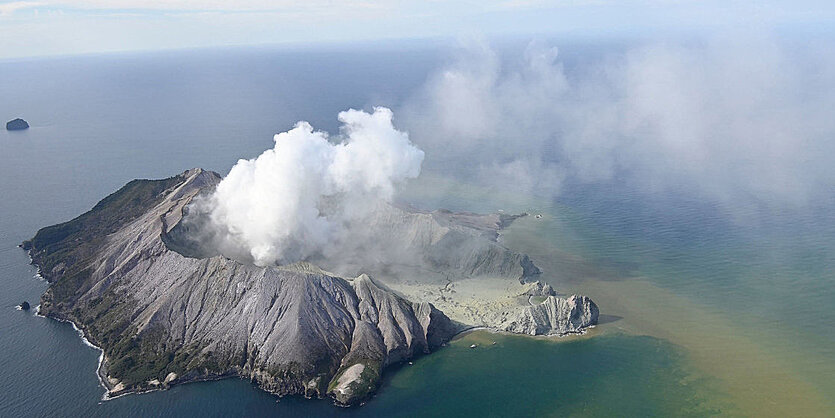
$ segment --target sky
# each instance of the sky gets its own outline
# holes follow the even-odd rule
[[[835,19],[835,2],[824,0],[777,1],[689,0],[472,0],[468,1],[414,0],[307,0],[303,1],[269,0],[0,0],[0,59],[24,57],[238,45],[291,44],[430,38],[490,37],[512,35],[553,35],[591,37],[612,37],[669,32],[704,31],[716,27],[745,28],[749,27],[794,28],[816,31],[829,31]]]

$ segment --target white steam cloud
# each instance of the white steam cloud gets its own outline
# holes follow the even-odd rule
[[[220,240],[219,246],[226,255],[249,258],[258,265],[298,261],[319,254],[328,246],[338,246],[341,241],[350,239],[349,231],[371,213],[380,203],[391,200],[399,183],[419,175],[424,153],[411,143],[407,134],[396,129],[392,123],[392,111],[378,106],[372,113],[350,110],[339,113],[338,118],[343,123],[339,137],[330,138],[326,132],[316,131],[306,122],[300,122],[291,130],[275,135],[275,146],[254,159],[239,161],[217,187],[216,192],[203,202],[202,212],[208,213]]]

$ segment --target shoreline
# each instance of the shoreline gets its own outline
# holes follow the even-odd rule
[[[577,336],[577,337],[586,335],[591,330],[595,329],[598,325],[593,325],[580,329],[582,330],[557,334],[535,335],[516,333],[502,330],[486,326],[474,326],[466,328],[456,333],[450,340],[451,341],[477,331],[485,331],[492,334],[496,334],[508,336],[520,337],[544,340],[552,340],[558,338],[563,338]]]
[[[109,397],[111,387],[109,387],[101,375],[101,370],[104,363],[104,349],[92,343],[82,329],[74,322],[68,319],[52,317],[41,314],[41,304],[39,303],[35,308],[35,316],[47,319],[51,319],[60,322],[68,322],[72,327],[81,339],[81,343],[99,352],[99,359],[96,368],[96,375],[102,388],[104,388],[104,393],[102,397],[103,402],[112,398]],[[41,273],[41,266],[36,264],[31,251],[26,251],[26,254],[29,258],[29,264],[35,266],[35,274],[31,277],[38,279],[47,283],[47,289],[51,284]],[[20,244],[18,248],[24,248]]]
[[[59,322],[70,324],[80,337],[84,345],[99,351],[99,356],[95,373],[101,386],[105,391],[101,399],[103,401],[114,399],[119,396],[111,397],[109,394],[112,388],[107,383],[101,373],[104,363],[104,350],[100,347],[92,343],[83,330],[72,320],[44,315],[41,312],[41,304],[37,304],[34,309],[34,316],[46,319],[55,320]],[[33,277],[42,281],[46,282],[48,286],[52,284],[42,275],[40,266],[35,263],[30,251],[25,251],[30,260],[30,264],[36,267],[36,271]]]
[[[121,393],[114,395],[110,394],[111,390],[116,387],[107,383],[106,368],[104,361],[104,350],[90,341],[82,329],[77,326],[74,321],[66,319],[43,315],[38,312],[35,316],[50,320],[54,320],[61,323],[69,323],[79,336],[85,346],[99,351],[99,355],[95,373],[100,385],[105,391],[100,399],[103,402],[113,400],[124,396],[133,395],[139,395],[156,391],[166,390],[166,387],[152,388],[137,390],[126,390]],[[182,381],[179,384],[204,381],[213,381],[237,376],[224,376],[213,379],[198,379]]]
[[[35,316],[50,320],[54,320],[63,323],[69,323],[79,336],[85,346],[99,351],[98,363],[96,369],[96,375],[101,386],[105,389],[105,393],[103,394],[102,399],[104,401],[120,396],[110,397],[109,393],[112,388],[106,383],[101,374],[101,372],[104,362],[104,350],[100,347],[92,343],[87,337],[83,330],[79,327],[71,320],[43,315],[40,312],[40,303],[36,308]]]

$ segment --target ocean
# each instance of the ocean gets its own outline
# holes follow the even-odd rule
[[[0,354],[0,416],[283,416],[433,416],[456,415],[515,416],[835,416],[835,241],[835,196],[825,197],[799,210],[740,209],[734,215],[686,194],[649,192],[615,181],[599,184],[567,184],[557,198],[493,194],[428,169],[400,197],[419,206],[479,211],[530,211],[544,216],[519,219],[502,237],[504,244],[529,254],[560,293],[585,293],[601,306],[601,324],[586,335],[547,339],[474,332],[466,334],[435,353],[389,370],[377,395],[363,407],[342,409],[325,400],[274,397],[239,379],[181,385],[168,390],[101,401],[104,391],[94,374],[100,352],[84,344],[72,326],[14,309],[25,299],[35,306],[48,284],[37,278],[26,254],[16,246],[40,228],[76,217],[133,178],[164,178],[196,166],[226,173],[239,158],[251,158],[272,146],[272,135],[306,119],[316,128],[336,132],[336,113],[347,108],[397,107],[425,83],[429,74],[449,58],[449,51],[436,44],[411,43],[307,48],[238,48],[0,61],[0,118],[26,118],[32,128],[19,132],[0,131]],[[567,65],[584,60],[584,45],[564,48]]]

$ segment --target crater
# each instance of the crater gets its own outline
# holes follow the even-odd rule
[[[210,219],[208,215],[199,211],[193,209],[192,203],[183,208],[183,214],[181,219],[170,231],[162,233],[161,238],[168,249],[188,258],[203,259],[221,255],[217,242],[217,235],[210,226]]]

